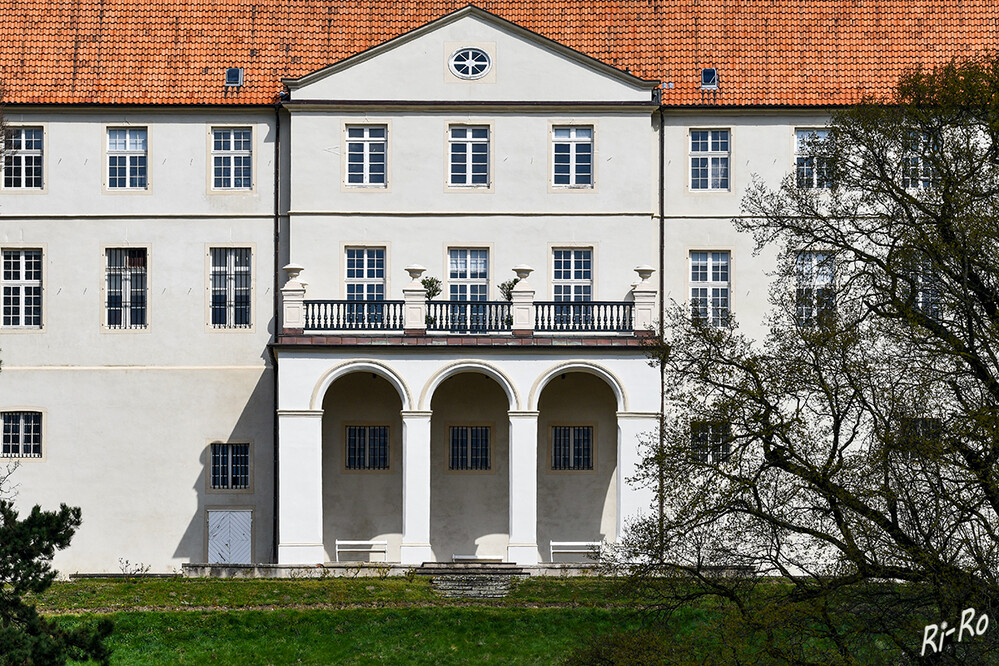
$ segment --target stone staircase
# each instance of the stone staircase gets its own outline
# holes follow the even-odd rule
[[[447,598],[501,598],[508,595],[512,581],[526,578],[528,574],[518,565],[499,562],[426,562],[416,569],[416,574],[430,577],[433,589],[441,596]]]

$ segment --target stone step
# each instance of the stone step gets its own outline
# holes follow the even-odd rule
[[[513,580],[529,577],[523,568],[515,564],[500,562],[426,562],[415,570],[418,575],[429,576],[434,590],[441,596],[448,598],[501,598],[508,595]]]

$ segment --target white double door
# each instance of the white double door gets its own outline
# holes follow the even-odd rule
[[[252,513],[250,510],[207,510],[208,532],[208,564],[251,564]]]

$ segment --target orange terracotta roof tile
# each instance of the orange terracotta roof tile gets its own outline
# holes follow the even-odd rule
[[[864,95],[885,95],[905,68],[939,65],[950,59],[999,49],[999,3],[991,0],[543,0],[479,0],[478,7],[640,77],[668,82],[662,98],[666,105],[833,105],[854,103]],[[281,79],[306,75],[468,5],[455,0],[0,0],[0,83],[6,103],[143,104],[205,104],[256,105],[273,103],[282,89]],[[244,85],[235,91],[221,85],[225,67],[244,66]],[[719,68],[719,90],[707,92],[699,90],[701,67]]]

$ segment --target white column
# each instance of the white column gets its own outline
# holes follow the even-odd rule
[[[510,421],[509,434],[509,540],[507,560],[522,565],[537,565],[539,560],[537,537],[538,415],[538,411],[510,411],[509,416]]]
[[[414,264],[406,267],[406,271],[410,276],[410,283],[403,288],[404,300],[404,330],[407,335],[422,335],[426,333],[427,325],[427,291],[423,286],[420,280],[422,273],[426,270],[423,266]]]
[[[403,430],[402,434],[403,446],[402,464],[403,486],[403,530],[400,560],[402,564],[420,564],[434,559],[430,543],[430,502],[431,480],[430,453],[431,411],[402,411]]]
[[[326,561],[323,539],[322,444],[322,410],[283,411],[278,410],[279,440],[279,531],[278,564],[318,564]]]
[[[526,265],[522,264],[513,268],[517,275],[517,282],[511,291],[511,302],[512,332],[515,337],[528,337],[533,335],[535,323],[534,302],[535,292],[526,281],[533,269]]]
[[[644,455],[648,452],[647,445],[657,434],[658,414],[643,412],[617,412],[618,432],[618,455],[617,496],[618,514],[617,527],[618,539],[622,535],[630,520],[640,515],[649,515],[655,500],[654,488],[647,487],[636,487],[628,482],[636,473]]]

